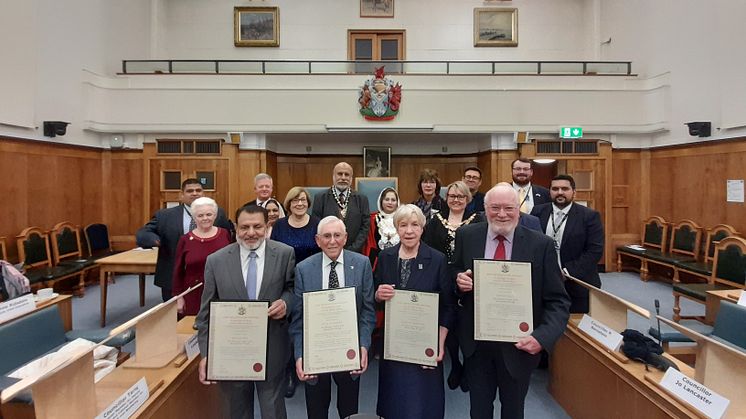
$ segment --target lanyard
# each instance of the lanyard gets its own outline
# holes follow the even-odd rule
[[[558,226],[555,225],[555,217],[553,213],[551,217],[553,233],[553,238],[555,242],[556,247],[559,249],[559,245],[560,245],[557,241],[557,236],[563,225],[567,219],[568,217],[568,213],[563,213],[563,216]]]
[[[526,192],[526,193],[523,199],[520,203],[519,208],[523,206],[524,202],[525,204],[532,191],[532,185],[531,185]]]

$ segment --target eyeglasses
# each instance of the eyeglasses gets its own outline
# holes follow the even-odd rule
[[[293,204],[306,203],[309,201],[305,198],[295,198],[290,201]]]
[[[486,207],[491,213],[498,213],[502,210],[506,213],[512,213],[514,212],[519,208],[515,206],[493,206],[495,205]]]
[[[481,180],[481,176],[464,175],[464,179],[469,180],[474,180],[476,181]]]
[[[322,238],[324,240],[331,240],[332,238],[335,240],[340,240],[344,238],[344,234],[340,233],[327,233],[323,234],[319,234],[318,237]]]
[[[447,199],[463,201],[465,201],[467,197],[465,195],[461,195],[447,194]]]
[[[517,172],[530,172],[532,170],[529,166],[529,168],[513,168],[512,171]]]

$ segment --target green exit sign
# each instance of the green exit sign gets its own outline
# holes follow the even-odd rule
[[[577,139],[583,137],[583,131],[581,127],[560,127],[560,138]]]

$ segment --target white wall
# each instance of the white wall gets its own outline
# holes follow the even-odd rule
[[[13,112],[0,110],[0,134],[35,139],[43,139],[43,120],[58,120],[70,122],[66,136],[55,138],[59,142],[97,146],[101,145],[101,134],[83,130],[84,112],[88,107],[83,101],[83,80],[87,71],[102,74],[112,74],[120,70],[122,56],[147,56],[150,36],[150,0],[107,1],[87,0],[58,1],[54,0],[3,0],[0,22],[3,32],[10,31],[13,36],[0,38],[7,51],[2,51],[3,64],[0,68],[0,91],[2,97],[13,97]]]
[[[696,0],[600,0],[601,39],[612,38],[612,42],[601,47],[601,60],[633,60],[635,71],[645,78],[668,72],[670,78],[671,94],[669,108],[670,130],[653,136],[649,145],[665,145],[701,140],[690,136],[684,123],[695,121],[712,121],[712,139],[746,134],[746,57],[742,44],[746,36],[746,26],[742,23],[746,12],[746,1],[714,0],[705,2]],[[643,139],[642,143],[628,142],[632,146],[645,145],[648,139]]]
[[[347,29],[406,29],[406,59],[411,60],[582,60],[588,58],[585,41],[590,35],[584,11],[586,0],[518,0],[488,4],[478,0],[395,0],[395,18],[359,18],[359,0],[281,0],[254,2],[237,2],[230,0],[163,0],[166,15],[162,29],[163,41],[157,52],[158,58],[185,59],[309,59],[347,60]],[[280,48],[237,48],[233,46],[233,6],[278,6],[280,10]],[[519,48],[474,48],[473,43],[473,8],[487,5],[514,7],[519,9]]]

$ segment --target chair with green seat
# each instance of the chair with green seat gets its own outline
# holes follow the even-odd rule
[[[746,285],[746,239],[733,236],[722,239],[715,247],[715,256],[712,273],[708,283],[677,283],[673,284],[674,307],[673,321],[678,322],[682,319],[693,319],[704,321],[704,316],[681,316],[680,298],[683,297],[699,303],[705,304],[708,291],[732,289],[743,289]]]
[[[28,227],[21,232],[17,237],[17,246],[19,254],[19,260],[23,263],[24,273],[29,280],[32,290],[49,287],[54,287],[56,282],[70,278],[79,277],[82,275],[82,271],[74,266],[65,266],[63,265],[53,266],[50,252],[49,235],[38,227]]]
[[[642,244],[637,247],[631,247],[628,245],[617,247],[617,271],[621,272],[627,268],[639,272],[642,280],[647,282],[648,278],[648,268],[646,254],[649,252],[657,252],[661,253],[665,252],[668,239],[669,224],[661,217],[657,216],[653,216],[642,222]],[[625,259],[631,259],[639,263],[624,265]]]
[[[715,246],[724,238],[732,236],[738,236],[738,233],[732,226],[724,224],[720,224],[708,229],[705,244],[702,251],[703,260],[699,261],[682,261],[674,263],[679,274],[679,279],[682,274],[702,278],[707,281],[712,274],[712,270],[715,252]]]
[[[650,269],[650,265],[655,265],[662,268],[670,277],[674,283],[679,282],[678,271],[676,268],[676,263],[689,262],[696,262],[700,248],[702,232],[702,228],[697,224],[690,220],[682,220],[673,226],[670,237],[670,243],[667,251],[663,252],[652,250],[645,253],[644,257],[647,261],[648,269]]]
[[[54,264],[60,266],[71,266],[81,271],[81,276],[80,281],[76,289],[76,295],[84,295],[85,287],[85,276],[89,270],[94,269],[94,260],[90,258],[84,258],[81,246],[80,231],[78,227],[69,222],[65,221],[55,225],[51,232],[52,249]]]
[[[95,260],[115,254],[119,252],[113,250],[112,247],[108,228],[106,224],[98,223],[88,224],[84,229],[84,234],[87,245],[89,257]]]

